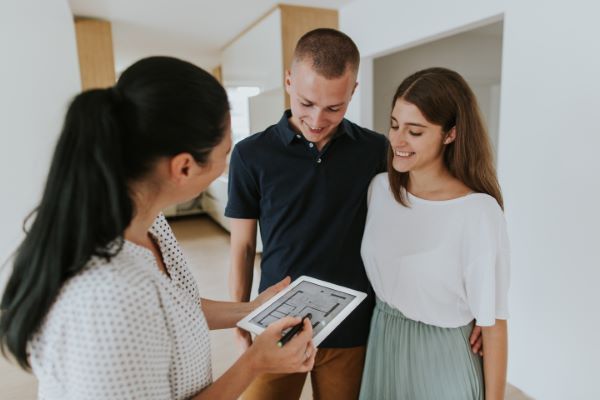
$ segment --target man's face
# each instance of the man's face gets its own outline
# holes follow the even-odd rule
[[[327,79],[313,70],[310,61],[293,62],[291,70],[286,72],[286,90],[289,95],[292,115],[291,123],[296,130],[300,131],[307,140],[316,144],[320,150],[330,139],[343,119],[355,88],[357,85],[355,72],[349,69],[339,78]]]

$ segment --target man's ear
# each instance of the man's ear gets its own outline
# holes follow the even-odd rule
[[[291,79],[291,71],[289,68],[285,73],[285,80],[284,80],[286,92],[290,95]]]
[[[354,87],[353,87],[351,95],[355,95],[354,94],[359,84],[358,82],[359,81],[355,82]]]
[[[448,144],[452,143],[456,138],[456,127],[454,126],[449,130],[445,136],[443,143],[447,145]]]

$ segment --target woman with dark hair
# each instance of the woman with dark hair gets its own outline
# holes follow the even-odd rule
[[[31,368],[38,379],[40,399],[110,399],[133,398],[156,399],[236,399],[259,373],[306,372],[312,368],[315,354],[310,323],[282,349],[276,346],[282,331],[301,320],[287,317],[271,325],[224,375],[212,382],[208,329],[228,328],[289,283],[289,277],[248,303],[229,303],[202,299],[182,253],[160,209],[194,198],[223,172],[231,145],[229,107],[225,89],[209,74],[188,62],[166,57],[151,57],[135,63],[123,73],[114,87],[83,92],[72,101],[53,158],[42,199],[28,233],[15,256],[12,273],[1,301],[0,345],[13,356],[23,368]]]
[[[361,390],[360,399],[404,399],[408,400],[443,399],[470,400],[480,399],[495,400],[503,399],[507,364],[507,296],[509,276],[508,244],[502,197],[493,163],[492,151],[473,92],[458,73],[442,68],[432,68],[417,72],[402,82],[393,99],[389,137],[388,172],[376,176],[371,183],[368,196],[369,207],[362,247],[362,254],[366,270],[377,297],[377,305],[373,315]],[[469,335],[474,324],[482,327],[484,358],[470,350]]]

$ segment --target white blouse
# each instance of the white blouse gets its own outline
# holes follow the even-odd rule
[[[376,176],[370,184],[368,199],[368,212],[361,251],[367,274],[378,298],[399,310],[410,319],[437,326],[450,328],[464,326],[474,319],[479,326],[491,326],[495,324],[495,319],[508,319],[509,249],[504,214],[494,198],[486,194],[476,193],[452,200],[442,201],[428,201],[408,194],[410,207],[405,207],[396,201],[391,191],[387,175],[383,173]]]
[[[200,306],[199,291],[180,248],[164,216],[160,215],[150,230],[160,247],[170,279],[158,269],[154,256],[149,250],[126,241],[120,253],[109,261],[96,257],[92,258],[84,269],[64,285],[39,331],[29,344],[29,353],[32,369],[39,382],[39,398],[51,400],[112,399],[185,399],[195,394],[212,382],[211,361],[208,326]]]

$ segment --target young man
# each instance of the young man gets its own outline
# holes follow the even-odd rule
[[[232,250],[231,290],[234,300],[249,300],[253,273],[257,221],[260,222],[263,245],[260,291],[289,275],[294,279],[301,275],[307,275],[369,293],[367,299],[321,344],[311,376],[316,399],[349,399],[358,397],[369,326],[374,300],[361,258],[360,248],[366,214],[366,195],[371,178],[384,170],[387,141],[384,136],[358,126],[343,118],[357,84],[356,80],[359,64],[359,52],[352,40],[341,32],[330,29],[317,29],[304,35],[297,44],[291,70],[286,72],[285,84],[291,107],[277,124],[240,142],[232,152],[229,180],[229,199],[225,215],[231,218]],[[246,392],[244,399],[290,399],[299,398],[307,374],[260,377]],[[239,333],[248,340],[248,333]]]
[[[298,42],[290,71],[286,71],[285,83],[291,106],[278,123],[239,142],[232,152],[229,176],[229,201],[224,215],[231,218],[232,267],[230,277],[230,290],[235,301],[249,301],[253,274],[257,220],[260,224],[263,246],[259,292],[289,275],[294,279],[303,274],[368,293],[368,297],[320,346],[311,376],[314,396],[319,399],[351,399],[358,398],[374,296],[364,269],[360,249],[366,215],[366,196],[371,179],[385,168],[387,141],[385,137],[345,120],[344,116],[357,84],[359,52],[352,40],[341,32],[330,29],[316,29],[304,35]],[[245,400],[299,399],[307,374],[263,375],[244,393]],[[249,345],[251,339],[248,333],[239,331],[240,338]]]

